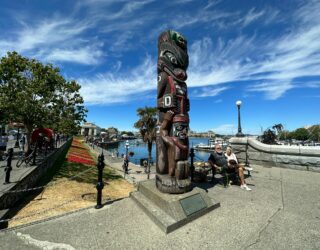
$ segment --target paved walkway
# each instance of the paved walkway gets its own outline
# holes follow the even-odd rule
[[[15,141],[16,140],[13,140],[8,142],[7,148],[14,148],[14,151],[14,155],[11,166],[12,166],[12,170],[10,176],[10,184],[3,184],[5,180],[5,173],[4,169],[7,163],[6,161],[0,161],[0,197],[3,193],[3,192],[7,191],[14,187],[16,184],[18,182],[35,168],[36,168],[38,163],[44,160],[45,156],[44,154],[37,155],[36,161],[36,165],[34,166],[25,166],[25,164],[22,164],[19,169],[16,167],[16,163],[18,159],[22,153],[20,149],[19,148],[15,148],[14,147]],[[65,143],[63,142],[58,144],[58,147]],[[52,152],[48,151],[48,155]]]
[[[119,174],[123,176],[124,176],[125,179],[131,183],[135,184],[141,181],[146,180],[147,180],[147,175],[144,171],[144,168],[131,162],[129,163],[128,174],[125,175],[123,170],[122,167],[123,163],[123,159],[121,158],[117,158],[116,156],[112,156],[112,154],[104,149],[100,148],[101,147],[94,146],[94,148],[91,147],[87,144],[91,151],[98,155],[99,154],[103,151],[103,153],[105,157],[105,163],[112,168]],[[150,179],[154,178],[156,173],[155,166],[151,166],[150,171]]]
[[[221,203],[221,207],[211,212],[167,235],[162,232],[138,207],[130,198],[115,202],[99,210],[92,208],[35,224],[16,228],[10,230],[0,231],[0,249],[132,249],[320,249],[320,194],[319,189],[320,173],[274,168],[255,167],[252,178],[247,179],[253,190],[248,192],[242,190],[237,186],[223,188],[218,185],[213,186],[207,183],[199,186],[208,191],[208,195]]]

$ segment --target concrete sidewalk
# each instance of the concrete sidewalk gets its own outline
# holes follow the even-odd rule
[[[320,195],[319,191],[320,173],[308,172],[287,169],[255,167],[252,178],[247,179],[253,190],[248,192],[242,190],[237,186],[225,188],[218,185],[213,186],[206,183],[200,186],[207,190],[210,197],[214,198],[221,203],[221,207],[167,235],[162,232],[136,205],[129,197],[98,210],[92,208],[50,220],[27,226],[0,231],[0,249],[157,249],[320,249]]]
[[[97,155],[101,153],[103,150],[103,153],[105,157],[105,161],[106,165],[107,165],[115,170],[118,174],[122,176],[129,182],[133,184],[136,184],[141,181],[146,180],[147,180],[147,174],[144,172],[144,168],[129,161],[128,174],[125,175],[123,170],[122,167],[123,163],[123,159],[112,156],[112,154],[106,150],[96,146],[93,148],[86,144],[90,149],[91,151]],[[151,166],[150,171],[150,179],[156,178],[155,177],[156,171],[155,166]]]

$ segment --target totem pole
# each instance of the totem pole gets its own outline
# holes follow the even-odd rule
[[[157,161],[156,168],[157,172],[156,179],[156,186],[161,192],[168,193],[183,193],[188,192],[191,188],[191,182],[189,176],[188,154],[189,148],[188,132],[189,126],[189,118],[188,114],[190,107],[187,92],[187,86],[185,82],[187,78],[186,70],[188,66],[187,41],[182,35],[175,31],[169,30],[164,32],[159,36],[158,43],[158,62],[157,66],[158,72],[157,106],[159,111],[159,125],[157,133]]]

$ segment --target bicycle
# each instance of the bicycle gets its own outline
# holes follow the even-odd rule
[[[24,162],[27,168],[28,164],[30,167],[35,153],[35,148],[30,154],[26,156],[27,155],[22,154],[18,160],[16,164],[17,169],[18,168],[19,168]]]

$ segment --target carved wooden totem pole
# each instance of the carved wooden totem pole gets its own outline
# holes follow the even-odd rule
[[[191,182],[189,176],[188,156],[189,150],[188,130],[189,128],[189,117],[188,113],[190,108],[187,90],[187,86],[185,82],[187,78],[186,70],[188,66],[187,41],[182,35],[175,31],[169,30],[164,32],[159,36],[158,45],[158,62],[157,66],[158,72],[157,106],[159,111],[159,128],[157,132],[157,165],[156,186],[161,192],[168,193],[185,193],[191,189]]]

